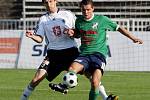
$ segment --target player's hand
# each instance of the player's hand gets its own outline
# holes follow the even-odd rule
[[[134,43],[143,44],[143,41],[141,39],[137,38],[135,39],[133,39],[133,41]]]
[[[72,29],[68,29],[68,35],[71,37],[73,37],[74,33],[74,30]]]
[[[26,37],[32,38],[34,36],[34,32],[30,30],[27,30],[26,33]]]
[[[74,30],[72,29],[65,29],[64,33],[70,35],[68,36],[73,37],[74,33]]]

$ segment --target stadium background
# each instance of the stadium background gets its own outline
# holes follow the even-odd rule
[[[150,21],[150,0],[94,0],[96,6],[95,13],[105,15],[111,18],[119,24],[125,27],[135,35],[139,37],[144,40],[144,44],[140,45],[134,44],[128,39],[120,34],[116,32],[108,32],[108,43],[110,51],[110,54],[108,58],[108,62],[104,76],[102,82],[108,94],[112,93],[119,95],[119,100],[149,100],[150,96],[150,79],[150,69],[149,65],[150,59]],[[38,66],[45,54],[45,43],[37,44],[24,36],[25,29],[34,29],[38,19],[45,9],[42,5],[41,0],[0,0],[0,100],[18,100],[26,85],[27,85],[34,74],[35,70]],[[70,89],[69,93],[65,96],[59,93],[53,91],[48,88],[48,81],[44,80],[36,89],[32,94],[30,100],[87,100],[90,86],[87,79],[79,74],[79,85],[72,89]],[[78,5],[79,0],[59,0],[58,7],[68,9],[72,11],[77,15],[81,14]],[[58,83],[62,78],[63,73],[53,81]],[[97,99],[102,100],[101,97]]]
[[[108,32],[108,43],[110,51],[110,57],[108,57],[108,62],[106,70],[117,71],[150,71],[149,63],[150,59],[150,39],[147,37],[150,37],[150,0],[94,0],[95,8],[95,13],[98,14],[105,15],[111,18],[119,24],[123,26],[137,36],[142,39],[143,39],[144,43],[143,45],[138,45],[134,44],[128,39],[121,35],[116,32]],[[8,1],[2,0],[0,2],[0,13],[1,11],[0,18],[0,68],[7,68],[30,69],[34,69],[39,65],[45,54],[46,49],[45,48],[45,44],[37,44],[31,40],[26,38],[24,35],[24,31],[27,29],[33,29],[37,23],[39,16],[44,13],[45,9],[42,5],[41,0],[6,0]],[[58,0],[58,7],[63,8],[73,11],[77,16],[81,14],[78,4],[79,0]]]

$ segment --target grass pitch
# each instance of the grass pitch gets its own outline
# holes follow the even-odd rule
[[[119,100],[149,100],[150,96],[150,73],[148,72],[105,72],[102,80],[104,80],[102,82],[108,94],[112,93],[115,94],[119,95]],[[27,84],[29,83],[35,72],[35,70],[31,70],[11,69],[0,69],[0,100],[20,100],[20,96]],[[39,84],[39,85],[32,94],[29,100],[88,100],[88,95],[90,87],[89,81],[83,76],[79,75],[78,74],[79,80],[79,82],[77,87],[70,89],[69,93],[66,95],[50,90],[48,86],[48,82],[49,81],[45,80]],[[53,82],[60,82],[62,77],[63,73],[57,77]],[[100,98],[99,96],[98,100],[102,100],[101,96]]]

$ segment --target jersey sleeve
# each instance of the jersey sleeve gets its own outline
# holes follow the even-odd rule
[[[104,15],[104,20],[102,21],[105,21],[106,26],[105,24],[107,30],[112,31],[117,31],[119,27],[119,25],[115,22],[113,21],[109,18],[105,16]]]
[[[65,22],[65,25],[69,28],[75,28],[75,23],[76,17],[71,11],[67,11],[67,14],[68,16]]]
[[[43,28],[44,25],[42,21],[42,16],[39,20],[37,25],[34,31],[34,32],[36,35],[40,35],[40,36],[44,37],[44,26]]]

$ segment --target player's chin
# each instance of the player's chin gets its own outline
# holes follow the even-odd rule
[[[88,20],[91,18],[89,15],[85,15],[85,19]]]
[[[88,19],[88,15],[84,14],[83,15],[85,19]]]

